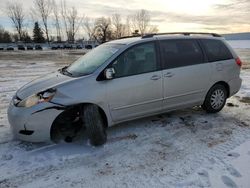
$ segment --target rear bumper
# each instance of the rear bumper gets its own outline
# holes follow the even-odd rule
[[[230,93],[229,97],[233,96],[234,95],[240,90],[242,83],[242,79],[240,78],[237,78],[233,79],[228,82],[230,89]]]
[[[17,107],[12,104],[11,103],[8,109],[8,119],[11,126],[11,128],[15,138],[26,141],[33,142],[45,142],[50,141],[50,132],[52,124],[56,117],[64,110],[60,110],[61,106],[57,106],[51,103],[42,103],[29,108],[27,108]]]

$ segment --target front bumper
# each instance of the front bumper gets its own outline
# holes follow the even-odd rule
[[[15,106],[11,103],[8,109],[8,119],[11,126],[12,131],[15,137],[15,138],[26,141],[33,142],[45,142],[50,141],[50,133],[51,127],[53,122],[59,114],[63,111],[64,111],[64,107],[62,106],[46,102],[47,103],[42,103],[29,108],[19,107]]]

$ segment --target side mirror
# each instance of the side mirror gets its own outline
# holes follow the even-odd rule
[[[115,71],[114,68],[107,68],[104,72],[105,78],[108,80],[110,80],[114,78]]]

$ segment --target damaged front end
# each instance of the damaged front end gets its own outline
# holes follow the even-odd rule
[[[8,118],[15,138],[26,141],[33,142],[45,142],[52,141],[57,143],[61,140],[65,140],[66,142],[70,142],[74,139],[78,137],[78,135],[83,135],[84,127],[83,121],[81,116],[82,112],[82,108],[80,105],[70,106],[65,107],[61,105],[48,102],[44,103],[40,103],[30,108],[22,108],[15,106],[13,101],[8,110]]]
[[[71,142],[75,139],[76,139],[82,135],[85,129],[83,120],[82,116],[83,108],[81,105],[75,105],[77,106],[72,106],[68,107],[60,114],[57,117],[54,121],[52,125],[50,134],[51,136],[51,140],[57,143],[61,140],[63,140],[67,142]]]
[[[57,116],[65,110],[65,106],[58,105],[51,103],[48,102],[40,103],[31,107],[18,107],[15,103],[15,101],[12,101],[8,109],[8,119],[11,126],[11,128],[15,138],[26,141],[33,142],[46,142],[51,140],[50,135],[50,129],[52,124]]]
[[[73,98],[69,95],[61,92],[68,84],[77,79],[56,72],[35,80],[27,84],[17,91],[10,104],[8,111],[8,118],[15,137],[18,139],[31,142],[39,142],[58,141],[58,137],[68,141],[76,137],[76,132],[82,129],[82,122],[80,116],[80,109],[77,105],[71,106],[69,104],[74,101],[67,102]]]

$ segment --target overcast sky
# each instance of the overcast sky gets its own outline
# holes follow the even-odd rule
[[[183,31],[200,31],[224,33],[237,32],[250,32],[250,0],[66,0],[68,6],[74,6],[84,15],[91,17],[110,16],[115,13],[118,13],[125,17],[126,16],[133,13],[139,9],[145,9],[151,12],[150,13],[152,18],[152,24],[158,25],[160,32]],[[11,0],[0,0],[0,25],[4,26],[5,28],[12,29],[10,20],[4,15],[6,4]],[[27,19],[29,16],[29,10],[33,3],[33,0],[18,0],[23,3],[23,5],[27,13]],[[60,3],[60,0],[56,1]]]

